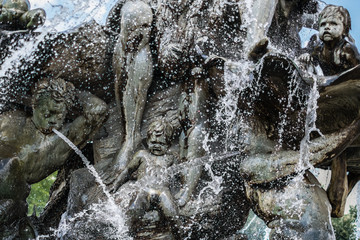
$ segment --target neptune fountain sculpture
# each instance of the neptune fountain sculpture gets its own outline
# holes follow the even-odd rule
[[[31,10],[28,0],[4,0],[1,6],[1,62],[0,175],[0,239],[248,239],[240,231],[245,225],[250,209],[271,228],[270,239],[335,239],[330,217],[343,217],[346,198],[360,179],[358,138],[360,133],[359,98],[360,56],[349,31],[351,27],[350,15],[344,7],[324,4],[316,0],[273,1],[133,0],[119,0],[110,11],[105,27],[93,21],[64,32],[42,32],[46,12],[41,9]],[[27,215],[27,199],[31,184],[39,182],[56,170],[60,171],[51,190],[49,202],[39,217]],[[313,173],[314,167],[332,170],[330,186],[325,191]],[[303,26],[319,30],[305,48],[301,47],[299,32]],[[31,45],[30,57],[23,56],[20,51]],[[84,160],[85,168],[73,149]]]

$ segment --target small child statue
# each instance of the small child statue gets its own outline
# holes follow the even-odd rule
[[[313,37],[309,45],[310,53],[302,54],[299,58],[301,66],[306,71],[318,75],[319,82],[318,83],[319,86],[328,86],[337,78],[332,76],[339,74],[360,64],[360,55],[349,34],[351,27],[351,21],[349,13],[346,9],[341,6],[327,5],[319,15],[319,35],[320,41]],[[332,206],[331,217],[342,217],[345,209],[346,199],[353,187],[350,180],[356,182],[360,177],[358,174],[348,173],[347,164],[347,158],[345,153],[332,160],[331,171],[331,181],[327,190],[328,197]],[[318,113],[319,116],[325,118],[330,115],[333,116],[333,112],[324,114],[319,108]],[[321,71],[310,72],[316,69],[314,66],[319,66]]]
[[[28,0],[3,0],[0,6],[0,22],[6,30],[24,30],[28,29],[31,30],[36,28],[41,25],[45,22],[46,15],[44,10],[40,8],[30,10],[30,4]]]
[[[302,54],[299,58],[300,63],[307,65],[302,67],[309,69],[311,63],[315,66],[320,66],[323,76],[329,76],[336,75],[357,65],[360,63],[360,55],[352,39],[349,35],[349,31],[351,28],[351,19],[348,11],[343,6],[327,5],[319,15],[319,34],[312,37],[307,50],[309,53]],[[320,82],[319,85],[325,86],[330,83],[324,82]]]
[[[116,190],[122,185],[129,180],[132,174],[137,170],[136,179],[138,181],[145,181],[141,184],[144,186],[137,195],[130,208],[131,215],[138,215],[130,217],[137,217],[143,213],[153,204],[157,204],[161,209],[166,217],[172,218],[178,215],[178,208],[170,191],[169,187],[168,168],[176,163],[176,157],[168,151],[170,144],[173,131],[172,126],[164,120],[156,120],[149,125],[147,135],[148,150],[141,150],[137,152],[121,174],[119,176],[114,186],[114,190]]]

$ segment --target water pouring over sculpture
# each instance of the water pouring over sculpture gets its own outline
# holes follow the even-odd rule
[[[349,34],[351,22],[348,12],[342,7],[328,6],[321,10],[318,1],[204,1],[200,0],[176,1],[127,0],[118,2],[110,12],[106,28],[92,22],[67,32],[49,33],[33,52],[37,62],[30,64],[24,58],[17,69],[9,69],[2,78],[11,79],[11,92],[1,113],[0,154],[0,236],[5,239],[45,236],[50,239],[56,239],[50,228],[67,221],[73,225],[60,234],[63,240],[77,237],[115,239],[124,232],[135,239],[246,239],[241,230],[251,209],[272,229],[270,239],[335,239],[329,216],[342,217],[347,196],[359,179],[358,137],[360,132],[358,109],[359,54]],[[5,59],[16,53],[16,44],[22,39],[30,43],[36,34],[36,27],[44,22],[44,13],[41,9],[29,10],[29,2],[3,1],[3,48],[15,50],[2,52]],[[70,147],[51,130],[58,130],[80,148],[91,146],[85,153],[99,173],[118,206],[126,214],[124,230],[113,221],[105,222],[100,213],[106,203],[106,197],[92,175],[84,168],[70,172],[69,163],[75,161]],[[26,200],[30,185],[43,179],[57,169],[62,169],[50,202],[41,217],[35,220],[26,216]],[[319,40],[314,37],[306,49],[300,49],[299,30],[304,26],[315,26],[319,22]],[[326,192],[309,169],[315,166],[326,168],[331,167],[333,178]]]

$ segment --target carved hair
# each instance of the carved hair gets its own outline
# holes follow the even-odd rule
[[[341,16],[344,27],[344,33],[347,37],[351,28],[351,18],[349,13],[348,10],[341,6],[329,5],[327,5],[322,11],[319,16],[319,22],[320,22],[322,18],[332,16],[337,14]]]
[[[148,140],[153,133],[154,133],[158,135],[164,134],[166,139],[167,143],[170,144],[173,133],[173,128],[170,123],[169,123],[164,119],[157,119],[150,123],[149,128],[148,126],[147,134]]]
[[[38,104],[39,100],[43,99],[45,97],[50,97],[57,102],[63,102],[65,103],[67,108],[71,108],[71,106],[73,106],[75,98],[75,88],[73,84],[64,80],[60,78],[57,78],[53,79],[45,79],[41,80],[35,84],[33,91],[32,106],[34,107]]]

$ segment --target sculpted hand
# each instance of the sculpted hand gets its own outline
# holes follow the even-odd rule
[[[298,61],[308,64],[313,61],[313,59],[309,53],[305,53],[303,54],[298,57]]]
[[[190,197],[189,189],[187,188],[183,188],[174,196],[178,203],[179,207],[181,207],[185,206],[188,201],[189,201]]]
[[[117,179],[122,171],[125,169],[132,155],[132,151],[130,151],[125,147],[121,149],[125,151],[120,151],[119,155],[114,159],[109,160],[101,162],[96,165],[96,169],[98,170],[100,176],[104,183],[104,184],[109,185],[114,184]]]

